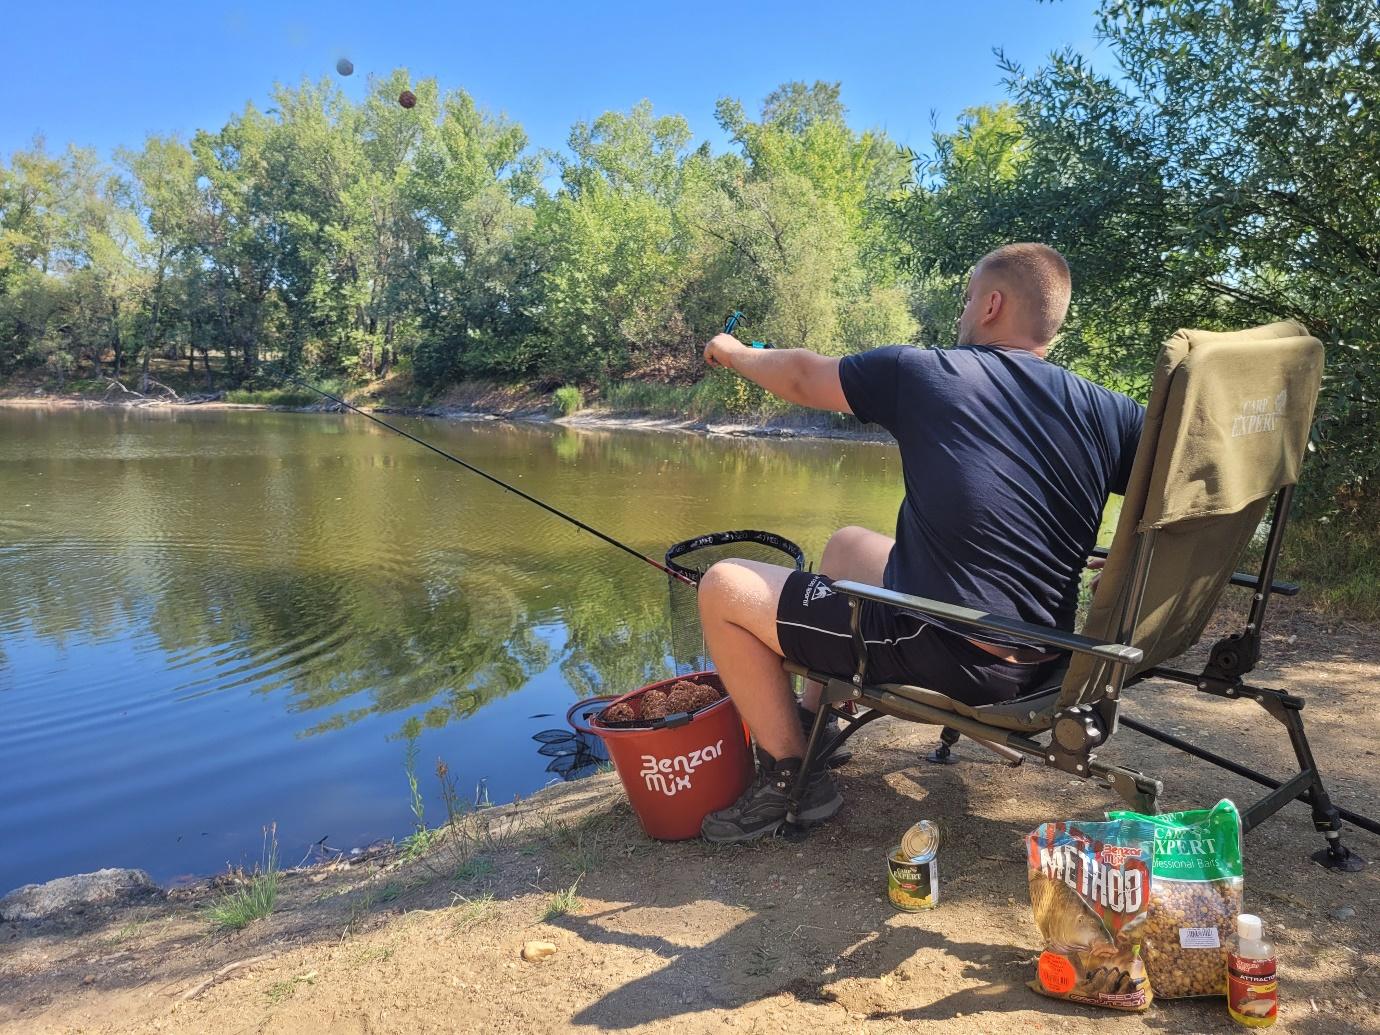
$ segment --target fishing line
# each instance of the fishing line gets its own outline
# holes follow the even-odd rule
[[[689,585],[695,585],[695,580],[686,575],[658,562],[595,528],[436,446],[333,395],[295,376],[291,376],[291,381],[418,444],[534,504],[640,560],[656,568],[667,575]]]

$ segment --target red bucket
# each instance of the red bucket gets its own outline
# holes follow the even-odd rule
[[[751,781],[753,769],[747,731],[731,699],[725,698],[691,715],[669,715],[661,726],[652,728],[622,728],[605,726],[589,708],[593,701],[580,702],[568,712],[569,722],[579,732],[600,736],[646,834],[661,840],[687,840],[698,836],[704,816],[736,802]],[[652,689],[664,689],[683,679],[723,689],[717,673],[701,672],[652,684],[615,699],[599,702],[598,713],[614,702],[631,702]]]

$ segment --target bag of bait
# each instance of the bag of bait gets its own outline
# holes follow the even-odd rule
[[[1026,837],[1029,884],[1034,917],[1044,943],[1031,989],[1052,997],[1116,1009],[1147,1010],[1154,996],[1142,956],[1142,939],[1149,905],[1154,846],[1154,826],[1139,819],[1123,819],[1106,822],[1065,821],[1043,824]]]
[[[1225,995],[1227,980],[1227,955],[1235,940],[1236,916],[1243,911],[1243,873],[1240,817],[1234,803],[1224,799],[1212,808],[1149,816],[1127,811],[1108,812],[1109,820],[1140,820],[1152,825],[1156,836],[1149,911],[1144,934],[1145,960],[1157,994],[1165,998]]]

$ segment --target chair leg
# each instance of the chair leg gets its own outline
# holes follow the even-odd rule
[[[834,712],[833,705],[854,700],[859,696],[850,683],[831,678],[824,685],[814,723],[807,739],[806,749],[799,772],[789,794],[787,802],[786,831],[788,835],[800,836],[803,830],[797,820],[799,804],[810,776],[859,729],[870,722],[882,717],[882,712],[870,710],[859,716]],[[838,714],[845,726],[838,735],[830,739],[823,732],[831,714]]]
[[[957,760],[952,753],[952,747],[957,743],[961,736],[959,732],[945,725],[941,730],[939,744],[933,752],[926,756],[928,761],[935,764],[951,764]]]
[[[1326,847],[1312,854],[1310,858],[1326,868],[1346,872],[1358,872],[1367,865],[1366,861],[1341,842],[1341,814],[1331,801],[1316,765],[1303,725],[1299,708],[1287,707],[1269,710],[1286,725],[1301,773],[1309,774],[1309,798],[1315,829],[1322,833],[1326,840]]]
[[[946,726],[941,729],[940,743],[935,750],[926,756],[926,760],[935,764],[952,764],[960,760],[952,755],[952,748],[962,736],[959,732],[951,727]],[[1021,753],[1005,746],[974,738],[970,738],[979,746],[999,756],[1008,767],[1015,768],[1023,763],[1024,757]]]
[[[1312,810],[1314,826],[1326,838],[1326,847],[1312,854],[1313,860],[1330,869],[1355,872],[1363,868],[1367,862],[1342,844],[1340,831],[1342,819],[1380,835],[1380,824],[1375,819],[1334,805],[1324,785],[1305,732],[1301,715],[1304,699],[1275,690],[1236,683],[1204,686],[1197,677],[1180,678],[1185,674],[1170,671],[1164,674],[1184,682],[1199,682],[1199,688],[1217,696],[1253,699],[1286,728],[1296,757],[1298,772],[1288,781],[1278,780],[1228,758],[1136,720],[1123,716],[1121,723],[1154,739],[1271,789],[1270,793],[1241,812],[1243,829],[1248,832],[1295,799],[1308,803]]]
[[[810,776],[814,769],[822,763],[826,740],[824,730],[834,703],[855,699],[856,692],[851,684],[830,678],[823,686],[815,719],[808,737],[804,756],[798,774],[787,798],[786,830],[800,830],[797,818],[799,805]],[[832,746],[835,750],[853,730],[851,725],[840,734]],[[861,724],[862,720],[849,720]]]

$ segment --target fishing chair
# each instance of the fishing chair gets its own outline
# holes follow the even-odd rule
[[[1163,786],[1157,778],[1099,759],[1098,750],[1123,725],[1271,789],[1241,814],[1247,831],[1295,799],[1307,802],[1327,846],[1312,857],[1332,869],[1357,870],[1365,863],[1340,842],[1341,818],[1379,834],[1377,821],[1332,805],[1303,729],[1301,696],[1244,683],[1259,659],[1263,624],[1271,594],[1294,595],[1299,587],[1273,581],[1290,505],[1306,447],[1323,365],[1323,346],[1297,323],[1283,322],[1230,334],[1181,329],[1164,345],[1156,364],[1143,432],[1115,535],[1086,621],[1079,635],[845,580],[833,584],[851,603],[855,669],[850,679],[819,673],[787,661],[786,670],[824,684],[821,705],[788,806],[791,827],[808,776],[864,724],[886,715],[944,727],[934,761],[943,761],[962,734],[1019,765],[1025,758],[1112,788],[1136,811],[1154,813]],[[973,707],[954,700],[937,688],[869,682],[867,648],[860,629],[860,603],[866,599],[938,619],[949,627],[991,632],[1070,653],[1062,679],[1012,702]],[[1286,729],[1297,761],[1297,773],[1281,781],[1117,712],[1124,689],[1151,678],[1171,680],[1213,697],[1254,700]],[[1201,672],[1180,671],[1163,664],[1196,643],[1229,583],[1254,590],[1243,628],[1215,643]],[[1258,575],[1235,572],[1268,510],[1272,513]],[[843,720],[839,733],[825,732],[830,712]]]

